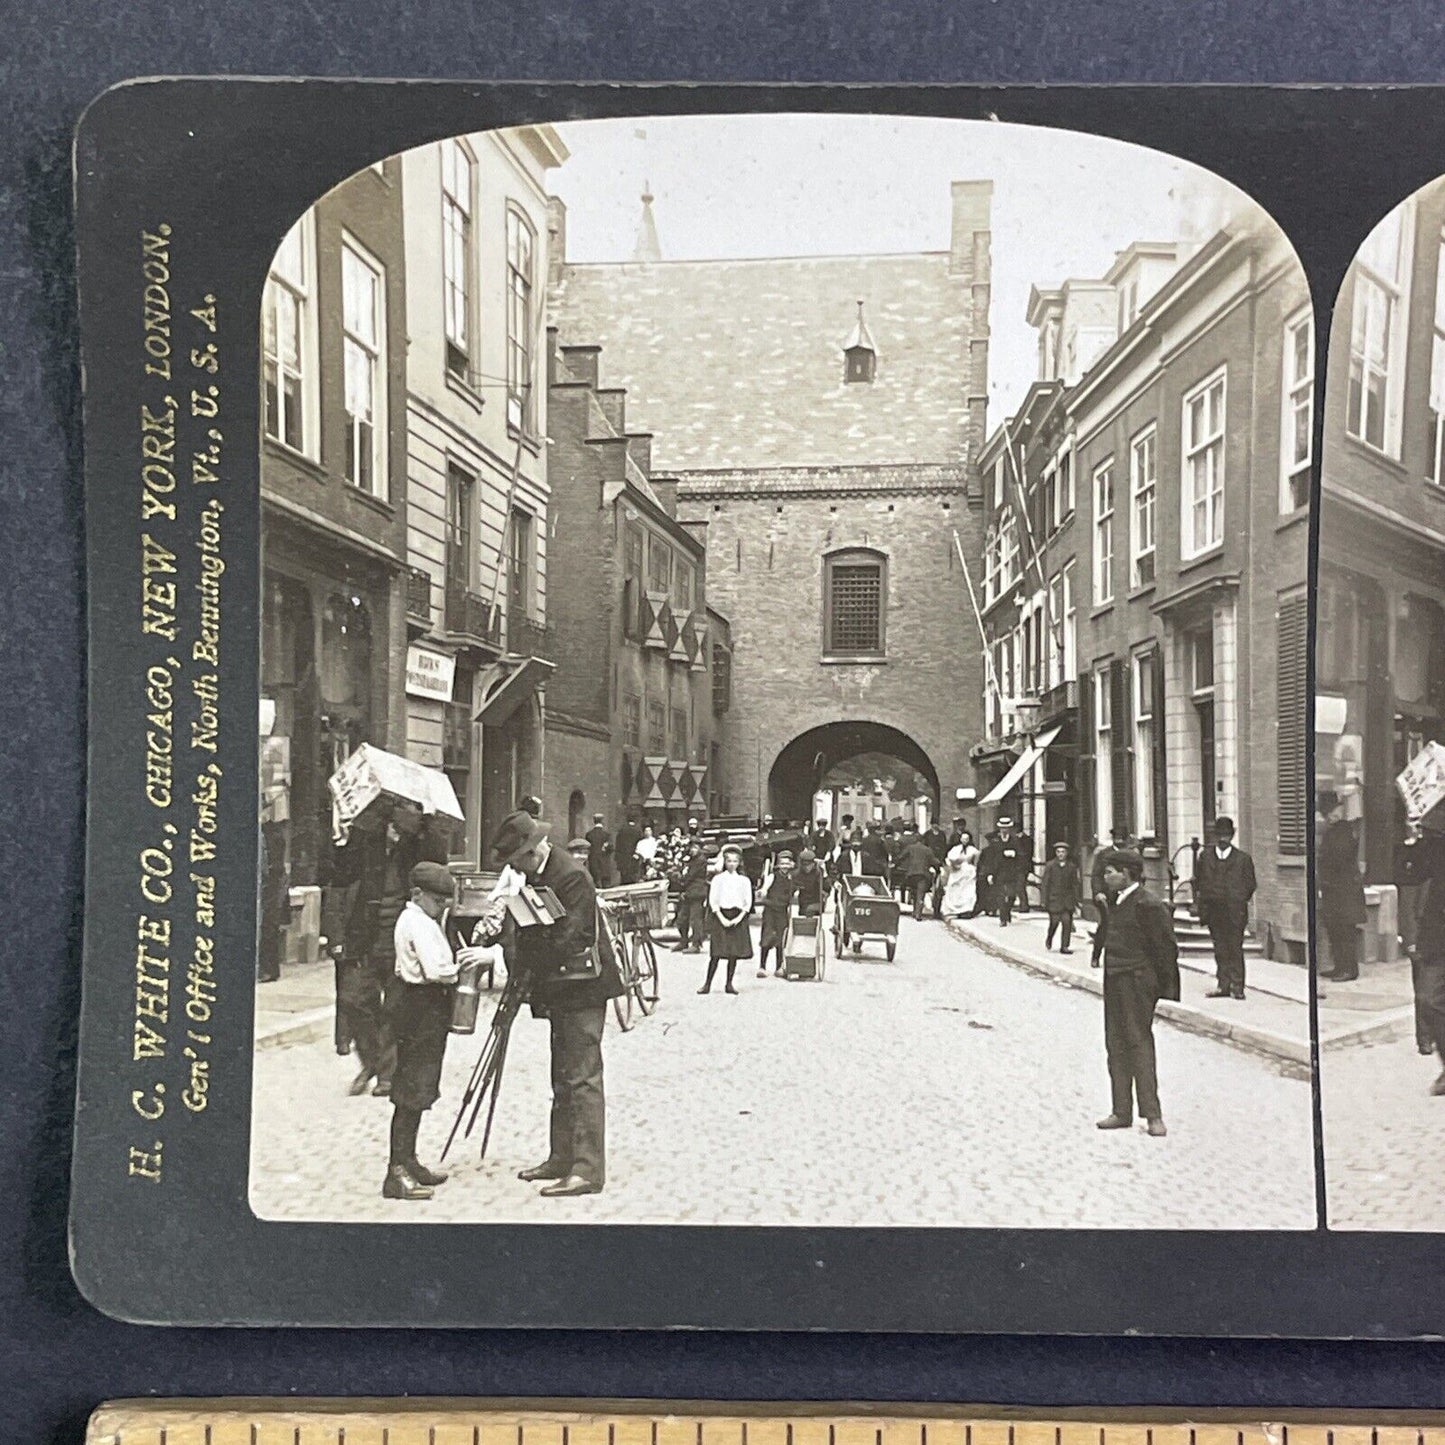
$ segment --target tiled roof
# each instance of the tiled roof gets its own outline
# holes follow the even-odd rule
[[[629,425],[654,433],[654,470],[927,462],[962,464],[966,458],[971,291],[969,276],[951,272],[947,252],[909,255],[567,265],[551,294],[552,317],[563,345],[578,341],[601,343],[609,376],[627,389]],[[845,384],[843,350],[856,324],[859,299],[865,303],[868,328],[880,358],[875,382]]]
[[[871,466],[766,467],[739,469],[680,470],[673,473],[679,484],[679,499],[706,500],[751,496],[915,493],[965,494],[967,485],[966,469],[960,464],[890,464]]]

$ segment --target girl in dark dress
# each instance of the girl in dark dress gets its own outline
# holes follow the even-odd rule
[[[723,851],[723,868],[713,879],[709,889],[708,914],[710,957],[706,979],[698,993],[709,993],[720,960],[727,959],[725,992],[736,995],[735,976],[738,960],[753,957],[749,919],[753,904],[752,883],[741,870],[741,851],[733,846]]]

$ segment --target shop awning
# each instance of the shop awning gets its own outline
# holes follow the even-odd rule
[[[1019,783],[1059,735],[1062,726],[1054,726],[1039,734],[1035,740],[1011,766],[1003,777],[980,802],[980,805],[996,804],[1004,799]]]
[[[538,686],[554,668],[554,663],[540,658],[529,657],[496,664],[483,675],[484,689],[474,720],[489,726],[503,725],[535,691]]]

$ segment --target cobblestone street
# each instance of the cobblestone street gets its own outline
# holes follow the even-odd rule
[[[1440,1072],[1439,1060],[1420,1056],[1412,1039],[1326,1052],[1321,1063],[1324,1149],[1328,1220],[1331,1229],[1438,1230],[1445,1215],[1445,1184],[1438,1166],[1440,1140],[1445,1122],[1445,1098],[1429,1096],[1428,1088]]]
[[[938,922],[904,919],[895,964],[873,943],[863,959],[830,960],[826,981],[812,984],[756,979],[754,965],[739,970],[740,997],[695,994],[706,960],[661,951],[661,1007],[626,1035],[609,1023],[606,1040],[609,1178],[604,1194],[548,1201],[514,1175],[544,1156],[548,1102],[547,1030],[525,1012],[516,1025],[490,1156],[478,1163],[475,1140],[452,1151],[453,1179],[425,1204],[384,1201],[380,1194],[390,1109],[383,1100],[344,1094],[355,1067],[323,1039],[258,1052],[250,1202],[268,1219],[843,1225],[1209,1228],[1314,1227],[1310,1087],[1268,1061],[1162,1023],[1155,1026],[1168,1139],[1094,1129],[1109,1103],[1099,998],[1028,973],[953,936]],[[434,1163],[486,1027],[450,1044],[443,1099],[424,1121],[420,1154]]]

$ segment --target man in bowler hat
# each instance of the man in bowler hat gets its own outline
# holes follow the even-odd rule
[[[605,1106],[601,1046],[607,1002],[624,991],[605,929],[599,933],[595,886],[586,868],[550,842],[548,825],[519,810],[504,818],[491,843],[497,862],[519,870],[531,886],[550,888],[566,912],[558,922],[516,929],[516,963],[528,983],[528,997],[534,1017],[548,1019],[550,1027],[552,1099],[549,1154],[540,1165],[520,1171],[520,1179],[546,1182],[543,1195],[568,1197],[601,1192],[605,1181]]]
[[[1246,976],[1243,944],[1249,904],[1257,885],[1254,865],[1250,855],[1232,844],[1235,830],[1232,818],[1220,815],[1213,824],[1215,844],[1200,851],[1195,867],[1194,888],[1200,918],[1209,930],[1216,962],[1217,984],[1206,997],[1244,999]]]
[[[1131,1128],[1135,1096],[1150,1137],[1163,1137],[1167,1133],[1158,1096],[1156,1060],[1152,1026],[1158,999],[1180,999],[1178,948],[1168,907],[1142,887],[1143,859],[1138,853],[1124,851],[1105,865],[1103,883],[1112,897],[1104,959],[1103,992],[1106,1051],[1112,1098],[1111,1112],[1096,1124],[1101,1131]]]

